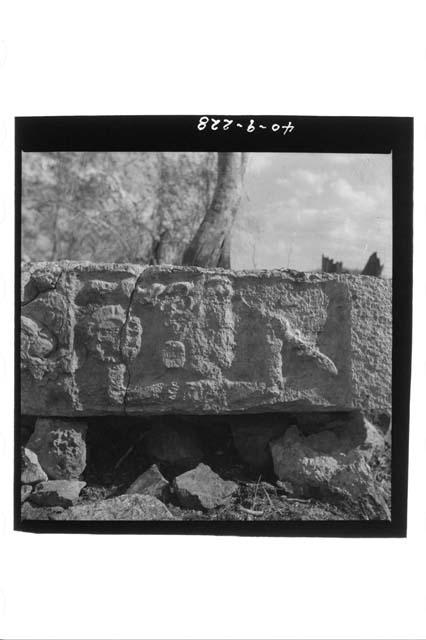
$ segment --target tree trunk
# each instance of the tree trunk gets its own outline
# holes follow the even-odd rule
[[[195,236],[185,252],[183,258],[183,264],[207,267],[225,266],[230,268],[230,234],[241,200],[243,180],[248,154],[235,152],[218,153],[218,176],[215,190],[211,204]]]
[[[181,247],[181,243],[172,241],[172,233],[168,230],[162,231],[157,239],[153,239],[151,252],[151,256],[149,262],[150,265],[163,264],[180,264]]]

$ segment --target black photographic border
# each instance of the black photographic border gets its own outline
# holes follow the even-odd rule
[[[407,537],[407,505],[410,385],[411,379],[413,212],[413,117],[375,117],[222,115],[200,114],[188,115],[19,117],[15,119],[15,343],[14,530],[43,533],[139,534],[331,537]],[[209,521],[137,521],[21,521],[20,482],[20,315],[21,235],[21,153],[43,151],[237,151],[260,152],[353,153],[392,154],[393,246],[393,326],[392,373],[392,521],[261,521],[257,522]],[[230,118],[245,125],[238,129],[234,126],[225,131],[220,124],[216,130],[211,129],[211,122],[201,131],[196,127],[203,115],[217,119]],[[286,125],[290,121],[295,130],[285,133],[271,130],[272,124]],[[250,119],[254,119],[255,131],[247,132]],[[258,123],[267,127],[260,130]]]

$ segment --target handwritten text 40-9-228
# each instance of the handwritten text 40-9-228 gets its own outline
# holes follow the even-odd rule
[[[229,118],[217,119],[204,116],[199,118],[199,121],[197,127],[199,131],[217,131],[221,130],[226,131],[236,127],[244,130],[248,133],[252,133],[258,129],[263,130],[271,130],[276,133],[280,132],[284,135],[292,132],[295,128],[291,121],[289,121],[285,124],[274,123],[271,125],[257,124],[254,119],[250,119],[248,124],[244,124],[233,119]]]

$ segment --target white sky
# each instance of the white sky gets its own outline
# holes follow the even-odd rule
[[[370,254],[376,251],[384,267],[383,276],[392,277],[392,155],[284,153],[251,153],[247,170],[242,210],[233,234],[232,257],[232,268],[266,268],[287,267],[299,270],[315,270],[321,267],[322,253],[337,261],[343,261],[343,267],[363,269]]]

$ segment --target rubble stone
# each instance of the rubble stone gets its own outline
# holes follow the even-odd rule
[[[225,481],[208,466],[201,462],[196,468],[186,472],[175,478],[173,482],[173,488],[181,506],[186,508],[197,509],[213,509],[226,503],[230,497],[238,491],[238,485],[232,481]]]
[[[24,484],[22,485],[21,486],[21,503],[24,503],[32,492],[32,486],[28,484]]]
[[[169,494],[170,485],[161,473],[156,464],[154,464],[135,480],[127,490],[125,494],[135,494],[150,495],[162,501],[166,500]]]
[[[87,483],[76,480],[48,480],[48,481],[37,484],[29,497],[30,502],[36,505],[45,506],[56,506],[67,507],[73,505],[78,498],[81,490]]]
[[[87,427],[86,423],[52,418],[39,418],[36,423],[34,431],[27,444],[28,448],[37,454],[40,463],[50,479],[78,479],[86,467],[86,437]]]
[[[40,465],[37,454],[30,449],[21,447],[21,483],[26,484],[34,484],[48,479],[47,475]]]
[[[302,492],[307,492],[314,487],[325,495],[329,492],[345,493],[355,499],[375,492],[374,483],[369,461],[374,453],[384,446],[384,436],[363,417],[353,420],[344,428],[324,431],[307,436],[303,435],[296,426],[291,426],[285,434],[270,443],[275,473],[281,482],[290,482]]]

